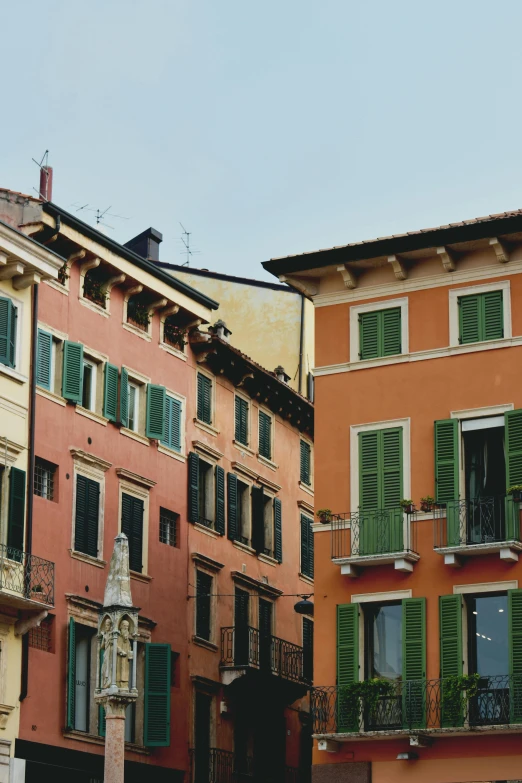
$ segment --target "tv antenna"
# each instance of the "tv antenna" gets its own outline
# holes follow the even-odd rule
[[[48,160],[49,150],[45,150],[41,160],[38,161],[32,157],[32,160],[38,167],[40,171],[40,184],[39,189],[33,188],[33,190],[37,193],[39,198],[47,201],[51,200],[52,188],[52,169],[48,164]]]
[[[75,207],[77,212],[83,211],[95,213],[96,225],[97,227],[101,225],[107,228],[114,230],[114,227],[105,222],[105,216],[128,220],[130,217],[118,215],[114,213],[110,213],[111,206],[110,206],[103,210],[91,207],[89,203],[83,204],[73,203],[71,206]]]
[[[179,252],[186,255],[186,261],[181,266],[190,266],[190,257],[195,254],[199,254],[201,251],[192,249],[190,246],[190,237],[192,232],[188,232],[185,228],[181,222],[179,224],[183,231],[181,238],[181,240],[185,248]]]

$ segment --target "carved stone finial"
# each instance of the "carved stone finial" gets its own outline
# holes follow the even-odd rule
[[[129,549],[127,536],[121,532],[115,539],[115,543],[113,552],[110,563],[109,572],[106,585],[104,599],[104,607],[120,606],[123,607],[132,607],[129,564]]]

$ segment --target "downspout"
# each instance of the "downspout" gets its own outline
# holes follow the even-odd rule
[[[26,557],[30,557],[32,552],[33,517],[35,445],[36,399],[36,372],[37,350],[38,320],[38,302],[39,286],[34,284],[32,302],[32,332],[30,386],[30,407],[28,456],[29,458],[27,488],[27,513],[25,547]],[[28,691],[29,636],[28,632],[22,635],[22,661],[20,702],[26,698]]]
[[[298,389],[299,393],[302,393],[303,360],[304,327],[304,314],[305,298],[303,294],[301,294],[301,305],[300,328],[300,339],[299,354],[298,377]]]

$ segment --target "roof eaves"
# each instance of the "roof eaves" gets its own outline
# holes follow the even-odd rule
[[[168,262],[155,261],[155,264],[162,268],[168,268],[177,271],[207,278],[212,278],[229,282],[249,285],[297,294],[296,290],[285,284],[275,283],[238,276],[230,275],[225,273],[217,272],[179,265]]]

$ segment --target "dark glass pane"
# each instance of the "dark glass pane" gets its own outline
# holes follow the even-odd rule
[[[477,596],[470,601],[472,630],[471,637],[472,653],[470,662],[474,663],[474,670],[482,676],[509,675],[508,642],[508,602],[507,595],[495,596]]]
[[[380,677],[392,680],[402,676],[402,604],[386,604],[379,607],[375,607],[369,628],[370,638],[370,677]]]

